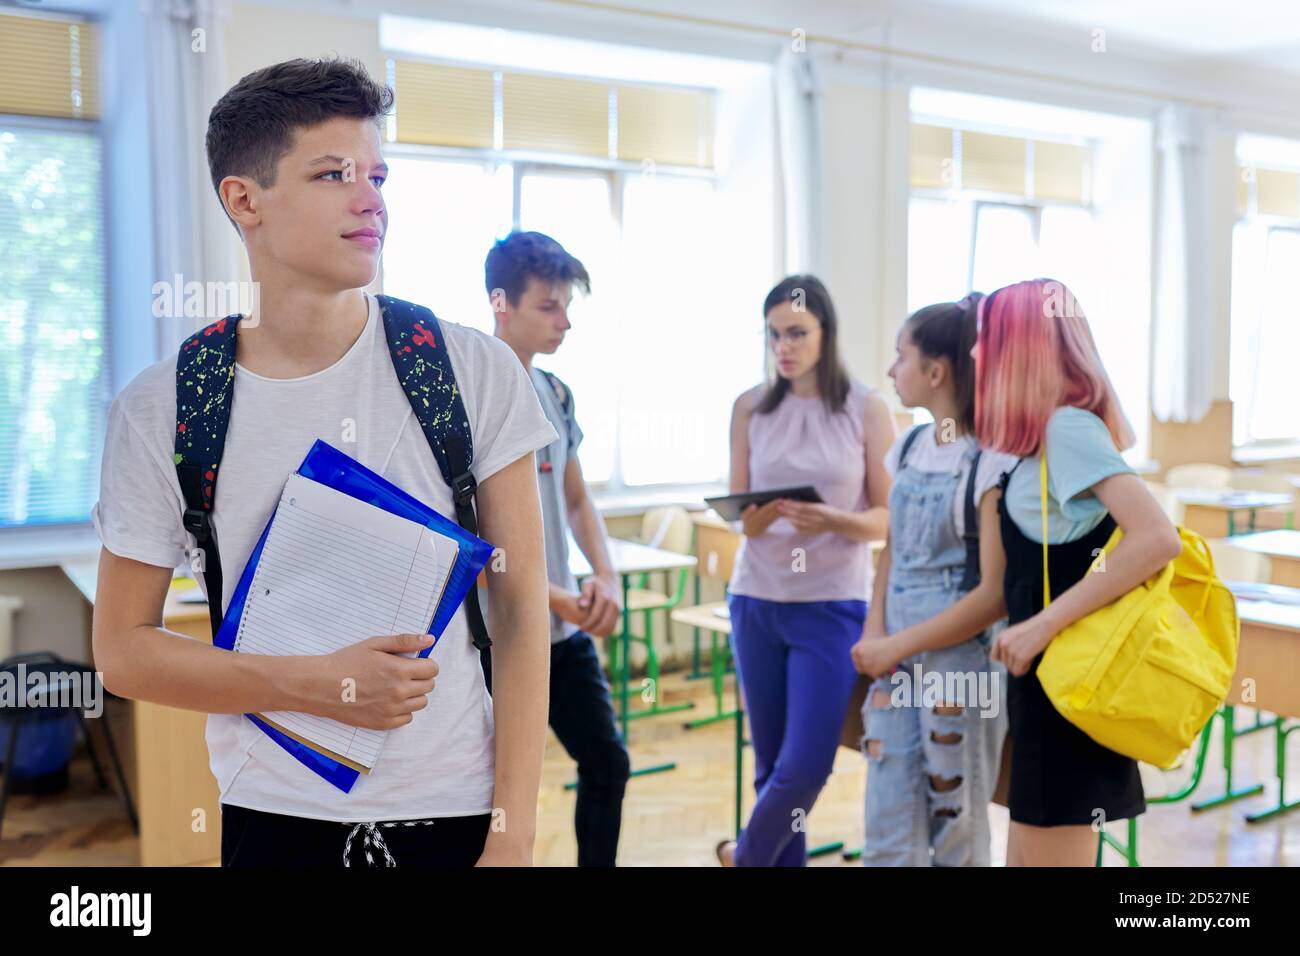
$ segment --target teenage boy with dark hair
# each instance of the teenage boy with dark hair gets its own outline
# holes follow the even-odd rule
[[[585,267],[553,239],[537,232],[515,232],[495,244],[485,260],[486,285],[495,316],[495,334],[513,350],[528,373],[546,415],[560,437],[538,454],[538,477],[541,496],[551,616],[550,726],[570,756],[578,762],[575,820],[579,866],[614,866],[619,838],[622,802],[631,763],[618,731],[610,694],[590,635],[604,637],[612,634],[621,616],[621,591],[608,554],[604,525],[587,491],[577,453],[583,434],[575,419],[573,395],[559,378],[532,365],[535,355],[555,353],[570,326],[567,315],[574,285],[588,293],[591,284]],[[579,588],[569,568],[568,529],[595,572]]]
[[[111,691],[130,697],[206,712],[211,767],[221,789],[223,865],[345,866],[366,860],[382,865],[503,865],[531,863],[547,701],[544,553],[533,451],[556,438],[518,362],[504,345],[474,330],[443,322],[429,339],[450,358],[471,431],[481,536],[509,554],[508,572],[489,574],[495,676],[490,698],[461,607],[427,660],[405,655],[431,642],[425,634],[356,635],[356,643],[330,655],[285,657],[232,653],[170,633],[159,624],[173,569],[194,552],[196,541],[181,522],[184,498],[173,463],[178,387],[175,356],[144,370],[120,393],[110,411],[95,524],[103,541],[94,618],[94,659]],[[213,184],[248,253],[252,279],[260,284],[257,314],[237,326],[231,414],[211,517],[224,568],[222,593],[209,595],[224,608],[286,481],[317,438],[324,438],[443,514],[453,514],[453,498],[395,372],[378,303],[362,289],[375,278],[388,221],[379,125],[393,98],[354,61],[292,60],[246,75],[211,110],[206,144]],[[373,771],[346,794],[302,766],[242,715],[277,711],[303,712],[391,732]]]

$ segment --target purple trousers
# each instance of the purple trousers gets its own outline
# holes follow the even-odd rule
[[[756,803],[734,853],[736,866],[803,866],[806,861],[806,819],[831,772],[856,674],[849,652],[861,635],[867,613],[866,601],[779,602],[732,594],[728,599],[732,629],[732,646],[745,703],[756,764]]]

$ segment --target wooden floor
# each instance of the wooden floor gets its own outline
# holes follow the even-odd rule
[[[663,680],[664,704],[694,699],[696,710],[631,722],[633,767],[676,761],[675,771],[632,779],[625,802],[620,864],[644,866],[714,866],[713,845],[733,832],[733,723],[727,721],[687,731],[681,725],[687,717],[713,713],[708,681],[686,681],[678,674]],[[1238,739],[1234,776],[1237,783],[1267,781],[1265,794],[1194,815],[1186,802],[1150,808],[1140,823],[1140,861],[1145,865],[1192,866],[1300,866],[1300,810],[1254,826],[1244,823],[1243,812],[1267,807],[1277,788],[1272,771],[1275,738],[1268,730]],[[54,797],[11,797],[0,840],[0,865],[135,865],[139,861],[138,842],[127,824],[120,800],[97,789],[89,763],[83,756],[72,763],[70,790]],[[835,840],[856,847],[862,840],[864,762],[860,755],[841,749],[832,776],[808,820],[810,847]],[[570,867],[577,860],[571,825],[575,795],[562,786],[573,777],[573,765],[555,739],[550,737],[543,771],[535,862]],[[1196,799],[1221,791],[1223,775],[1217,740]],[[1165,776],[1154,771],[1146,782],[1149,796],[1167,791],[1187,777],[1191,766]],[[1007,811],[993,806],[994,858],[1000,865],[1004,856]],[[1300,795],[1300,748],[1293,748],[1288,792]],[[833,854],[812,861],[819,866],[852,866]],[[746,749],[745,780],[752,774],[752,753]],[[745,813],[752,804],[752,785],[745,784]],[[1123,865],[1118,855],[1107,851],[1107,865]],[[1238,711],[1238,722],[1248,723],[1250,714]]]

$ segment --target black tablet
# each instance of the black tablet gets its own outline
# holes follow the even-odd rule
[[[726,520],[733,521],[740,519],[742,511],[751,504],[761,506],[773,500],[781,498],[820,504],[823,500],[814,487],[807,485],[802,486],[741,493],[727,496],[705,498],[706,503],[716,510],[720,516]]]

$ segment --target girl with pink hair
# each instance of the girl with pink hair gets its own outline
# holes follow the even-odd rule
[[[980,302],[976,348],[976,432],[980,445],[1021,459],[1002,479],[1001,536],[1005,552],[1004,595],[1009,624],[993,643],[992,657],[1007,665],[1011,752],[1009,866],[1092,865],[1098,840],[1092,824],[1110,825],[1145,811],[1145,800],[1136,762],[1098,744],[1060,715],[1048,699],[1036,674],[1044,650],[1060,631],[1145,581],[1180,553],[1180,538],[1152,495],[1119,454],[1135,440],[1097,352],[1087,321],[1070,291],[1060,282],[1040,278],[1001,288]],[[1044,609],[1040,461],[1047,459],[1047,561],[1052,600]],[[1087,571],[1118,525],[1125,535],[1106,559],[1104,574]]]

